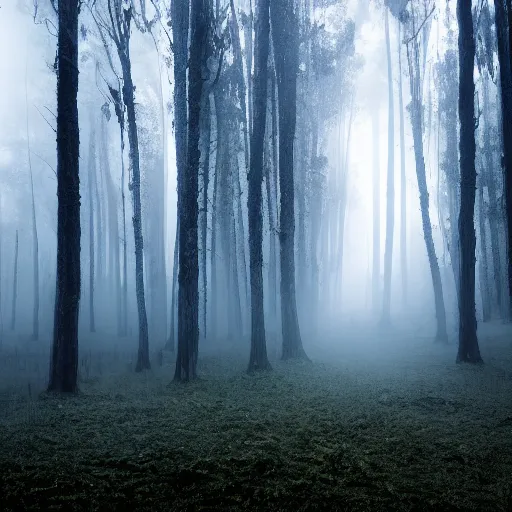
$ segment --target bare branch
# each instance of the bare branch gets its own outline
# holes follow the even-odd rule
[[[416,31],[409,39],[405,40],[404,39],[404,44],[407,45],[417,38],[418,35],[421,31],[424,26],[435,11],[436,7],[435,3],[430,11],[431,12],[427,14],[425,18],[422,22],[419,27]]]
[[[50,123],[42,113],[37,106],[38,105],[34,105],[37,111],[38,111],[41,116],[52,130],[56,133],[56,130]]]

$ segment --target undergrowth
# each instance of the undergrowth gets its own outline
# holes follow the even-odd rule
[[[27,389],[25,394],[0,395],[0,510],[320,510],[441,510],[512,511],[512,387],[511,346],[488,343],[493,353],[484,367],[455,366],[451,352],[422,359],[418,353],[397,363],[379,357],[370,365],[347,362],[349,358],[332,357],[328,365],[319,358],[313,364],[273,361],[274,371],[249,376],[244,373],[246,358],[235,356],[202,357],[199,370],[202,379],[188,385],[172,384],[172,359],[161,367],[139,375],[126,371],[97,378],[82,376],[79,396],[57,397]]]

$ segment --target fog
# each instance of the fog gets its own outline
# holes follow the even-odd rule
[[[426,0],[82,0],[76,29],[76,0],[0,0],[0,399],[0,504],[5,497],[6,510],[131,508],[135,510],[338,510],[510,510],[512,367],[510,312],[510,173],[507,91],[512,50],[499,38],[512,28],[500,18],[510,2]]]

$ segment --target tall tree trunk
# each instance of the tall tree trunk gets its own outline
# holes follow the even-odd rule
[[[127,117],[128,137],[130,148],[130,160],[132,172],[131,187],[133,206],[133,222],[135,249],[135,278],[139,331],[139,338],[138,355],[135,369],[136,373],[150,368],[148,330],[148,323],[145,299],[144,278],[143,243],[141,198],[140,165],[139,148],[135,109],[134,88],[132,78],[129,48],[130,20],[129,14],[125,14],[124,24],[125,28],[123,34],[124,43],[119,51],[119,57],[121,61],[123,73],[123,100],[126,107]]]
[[[446,323],[446,316],[439,264],[436,256],[429,211],[429,196],[426,178],[422,132],[422,119],[421,78],[419,62],[419,42],[415,39],[407,45],[408,55],[409,71],[412,102],[410,111],[412,128],[418,186],[420,197],[420,203],[423,231],[431,273],[433,285],[437,322],[436,341],[447,342],[448,337]]]
[[[293,150],[296,126],[296,108],[298,57],[299,44],[297,22],[293,0],[272,0],[270,8],[275,62],[277,77],[279,124],[279,163],[281,212],[280,217],[281,281],[281,300],[283,345],[282,358],[307,358],[303,348],[298,319],[296,299],[294,248],[295,220],[294,211],[294,154]]]
[[[376,107],[373,113],[372,118],[373,157],[373,248],[372,271],[372,310],[376,314],[379,308],[380,286],[380,171],[379,164],[380,158],[379,135],[379,117],[378,108]]]
[[[78,348],[78,323],[80,291],[80,204],[79,177],[79,133],[77,99],[78,85],[78,26],[79,0],[58,0],[58,43],[57,64],[58,68],[57,81],[57,196],[58,200],[57,221],[57,261],[54,327],[48,391],[77,392]]]
[[[460,140],[459,144],[461,185],[461,198],[459,220],[458,226],[461,252],[459,303],[459,345],[457,357],[457,362],[482,363],[479,350],[477,336],[477,327],[475,307],[475,256],[476,240],[474,224],[474,216],[476,181],[475,156],[476,152],[475,135],[474,100],[475,90],[474,79],[475,45],[471,4],[464,0],[457,0],[457,15],[459,27],[459,102]]]
[[[253,46],[252,42],[253,32],[253,19],[252,0],[249,0],[249,12],[247,16],[247,22],[244,27],[244,35],[246,63],[247,79],[248,111],[248,116],[249,136],[251,136],[253,127],[253,86],[252,70],[253,64]]]
[[[254,119],[251,138],[248,203],[250,272],[251,298],[251,345],[250,358],[248,371],[270,369],[266,348],[263,289],[263,255],[262,246],[263,242],[262,193],[263,169],[267,103],[269,38],[270,34],[269,5],[269,0],[258,0],[256,15],[255,64],[253,109]],[[269,212],[271,207],[269,202]]]
[[[210,267],[211,282],[210,289],[211,315],[211,332],[214,339],[217,337],[217,317],[218,313],[217,304],[218,291],[217,286],[217,234],[218,230],[217,213],[218,206],[217,204],[218,182],[220,163],[218,157],[219,153],[218,140],[219,135],[217,127],[217,132],[216,136],[217,140],[217,152],[213,187],[212,210],[212,225],[211,244]],[[215,103],[215,109],[217,109],[217,105]]]
[[[177,213],[177,219],[174,266],[178,265],[178,275],[180,271],[179,262],[181,252],[180,243],[181,237],[179,233],[181,209],[180,203],[184,193],[182,189],[186,173],[187,159],[187,70],[189,26],[189,2],[181,2],[177,0],[171,0],[171,11],[173,42],[174,70],[174,114],[176,157],[178,198]],[[174,341],[174,321],[171,321],[171,336]],[[175,311],[171,310],[171,318],[175,316]],[[176,274],[173,270],[173,279]]]
[[[210,95],[208,91],[202,97],[203,105],[201,115],[201,121],[202,123],[201,130],[203,137],[202,151],[203,155],[202,169],[203,179],[202,204],[201,219],[201,269],[203,281],[203,338],[206,339],[207,335],[207,301],[208,295],[207,262],[207,250],[208,200],[209,178],[210,155],[211,135],[211,120]]]
[[[175,318],[176,320],[176,304],[178,273],[179,244],[179,219],[177,218],[174,248],[172,282],[171,301],[171,316],[169,336],[165,348],[174,353],[175,349],[176,326]]]
[[[122,141],[121,148],[122,148],[121,155],[122,174],[121,185],[122,210],[123,222],[123,287],[122,291],[123,295],[122,300],[123,308],[123,324],[122,335],[127,337],[128,331],[128,295],[127,250],[127,240],[126,217],[125,179],[124,150],[124,137],[122,132],[121,137]]]
[[[489,283],[486,232],[486,219],[484,198],[483,191],[483,180],[479,180],[478,187],[478,217],[479,241],[480,257],[476,259],[479,263],[480,288],[482,304],[482,316],[483,322],[488,322],[491,318],[491,296]]]
[[[0,229],[0,350],[2,346],[3,322],[3,320],[2,295],[2,288],[3,284],[2,277],[2,256],[3,246],[2,242],[3,236],[3,229]],[[0,227],[2,224],[2,196],[0,191]]]
[[[18,286],[18,261],[19,251],[18,234],[18,230],[16,230],[15,241],[14,263],[13,276],[13,287],[12,300],[11,323],[11,330],[15,330],[16,318],[16,313]]]
[[[121,96],[118,90],[109,87],[120,129],[120,147],[121,169],[121,192],[123,243],[123,253],[122,257],[123,261],[122,279],[121,294],[122,292],[121,303],[121,328],[119,334],[121,336],[126,336],[128,332],[128,306],[127,251],[126,209],[125,186],[125,174],[124,151],[125,146],[124,137],[124,107]]]
[[[94,119],[91,115],[91,127],[89,145],[89,169],[88,178],[89,212],[89,329],[91,333],[96,332],[95,321],[94,299],[95,283],[95,250],[94,237],[95,239],[94,222],[93,193],[92,181],[93,181],[96,171],[95,135],[94,124]]]
[[[117,332],[119,336],[123,335],[123,311],[122,299],[120,258],[117,196],[112,176],[110,166],[108,150],[108,133],[106,129],[106,119],[103,115],[101,119],[100,132],[101,136],[100,141],[100,150],[101,160],[105,169],[105,179],[107,191],[108,201],[109,235],[109,249],[110,271],[112,275],[112,283],[113,293],[115,297],[117,321]]]
[[[188,381],[196,377],[199,332],[198,313],[199,300],[198,293],[198,276],[199,272],[198,249],[198,187],[200,152],[199,148],[201,100],[203,89],[202,67],[204,63],[207,32],[207,9],[204,0],[192,0],[191,7],[189,74],[187,152],[187,165],[179,177],[180,184],[178,190],[181,195],[178,203],[180,228],[179,233],[179,279],[178,302],[178,350],[174,377],[176,381]],[[177,10],[187,10],[183,8]]]
[[[496,189],[496,179],[494,175],[494,161],[492,147],[492,128],[490,120],[489,81],[489,76],[486,74],[483,81],[484,99],[483,112],[484,116],[484,146],[485,168],[485,180],[482,184],[487,186],[489,201],[489,207],[488,218],[490,229],[492,259],[493,263],[494,280],[498,309],[501,313],[502,281],[502,274],[500,253],[499,230],[499,225],[501,218],[501,211]]]
[[[33,242],[33,291],[34,295],[33,310],[33,323],[32,340],[38,340],[39,336],[39,299],[40,295],[39,286],[39,247],[36,214],[33,178],[33,173],[31,161],[31,151],[29,125],[28,103],[27,80],[27,71],[25,77],[26,120],[27,150],[31,191],[32,228]]]
[[[385,10],[385,28],[387,55],[388,81],[388,154],[387,185],[386,228],[385,254],[384,257],[384,289],[382,319],[382,324],[387,326],[390,322],[391,292],[391,286],[393,251],[394,225],[394,113],[393,82],[391,52],[388,11],[387,7]]]
[[[498,46],[498,55],[500,66],[501,95],[503,150],[504,191],[506,210],[507,226],[508,292],[510,299],[508,306],[512,305],[512,125],[510,121],[512,115],[512,2],[508,0],[494,0],[496,29]]]

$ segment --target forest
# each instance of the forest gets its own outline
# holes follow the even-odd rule
[[[197,510],[512,511],[512,0],[0,0],[0,435],[0,510]]]

